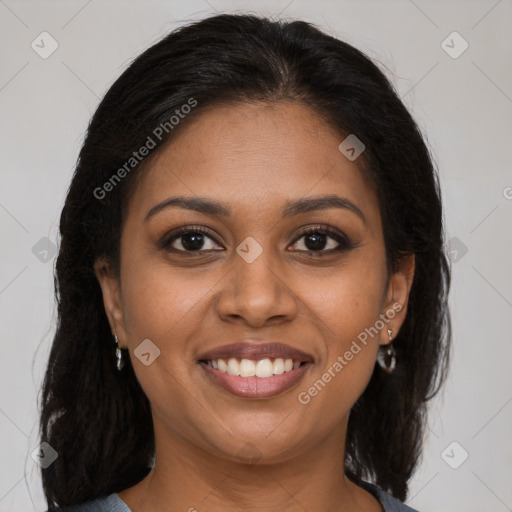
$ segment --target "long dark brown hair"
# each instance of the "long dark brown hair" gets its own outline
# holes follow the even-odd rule
[[[98,258],[105,257],[118,269],[121,231],[126,207],[137,179],[152,157],[137,165],[125,166],[151,135],[157,146],[152,151],[153,156],[177,132],[169,126],[169,118],[192,99],[197,103],[176,129],[217,103],[296,101],[311,107],[342,134],[355,133],[366,147],[359,167],[377,187],[388,265],[391,273],[402,253],[415,253],[416,268],[405,321],[394,343],[398,360],[395,372],[388,376],[376,366],[370,382],[350,413],[346,447],[346,474],[356,482],[371,481],[401,500],[405,499],[410,478],[418,462],[424,433],[426,402],[437,393],[446,373],[451,335],[447,299],[451,273],[444,251],[442,209],[437,172],[421,132],[380,68],[355,47],[326,34],[304,21],[276,21],[249,15],[217,15],[177,29],[135,59],[106,93],[90,123],[60,219],[60,244],[55,273],[55,292],[58,305],[58,322],[41,394],[40,436],[58,452],[58,459],[42,472],[43,487],[49,505],[68,506],[123,490],[142,479],[152,464],[155,447],[150,406],[127,357],[123,372],[116,371],[113,340],[93,266]],[[167,122],[167,128],[156,138],[155,129]],[[120,181],[111,177],[124,167]]]

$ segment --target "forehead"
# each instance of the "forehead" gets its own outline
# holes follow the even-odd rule
[[[235,104],[210,108],[182,127],[175,137],[159,152],[144,171],[129,209],[133,213],[137,210],[148,210],[156,203],[174,195],[211,197],[230,205],[239,213],[254,213],[254,209],[272,211],[287,200],[334,193],[344,196],[368,210],[377,209],[376,198],[372,184],[366,179],[357,162],[348,160],[338,148],[344,137],[308,106],[299,103],[283,102],[272,104]]]

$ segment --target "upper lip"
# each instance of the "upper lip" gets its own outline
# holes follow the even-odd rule
[[[309,354],[303,351],[282,343],[276,342],[271,342],[257,343],[249,342],[240,342],[222,346],[211,349],[201,355],[198,360],[209,360],[234,358],[245,359],[260,360],[266,358],[276,358],[291,359],[295,361],[313,361],[313,357]]]

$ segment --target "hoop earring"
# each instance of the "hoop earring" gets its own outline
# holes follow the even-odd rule
[[[392,330],[388,329],[388,336],[389,334],[390,343],[386,345],[380,347],[377,357],[377,361],[379,365],[387,374],[392,374],[396,366],[396,351],[392,343]]]
[[[121,371],[124,365],[124,362],[122,352],[120,347],[119,346],[117,333],[115,333],[115,338],[116,350],[115,355],[116,353],[116,361],[117,371]]]

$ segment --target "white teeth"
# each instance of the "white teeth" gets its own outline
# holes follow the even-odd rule
[[[248,377],[255,376],[256,374],[256,366],[254,362],[250,360],[246,359],[242,359],[239,366],[239,375],[243,377]]]
[[[273,361],[267,358],[256,361],[247,359],[243,359],[239,360],[235,358],[230,358],[227,362],[223,359],[209,360],[208,364],[219,371],[232,375],[244,377],[252,377],[267,378],[273,375],[280,375],[298,368],[301,366],[301,362],[290,359],[277,358]]]
[[[274,367],[273,374],[278,375],[284,373],[284,360],[281,358],[276,358],[274,362]]]
[[[238,361],[234,358],[230,358],[228,361],[227,372],[228,374],[237,376],[240,375],[239,369],[239,365]]]
[[[273,365],[270,359],[265,359],[258,361],[256,365],[256,375],[257,377],[264,378],[269,377],[273,375]],[[245,360],[242,360],[242,364],[243,362]]]
[[[227,371],[227,365],[224,360],[220,359],[216,361],[218,366],[218,368],[221,372],[226,373]],[[213,363],[213,361],[211,362]],[[213,366],[213,364],[211,365]]]

